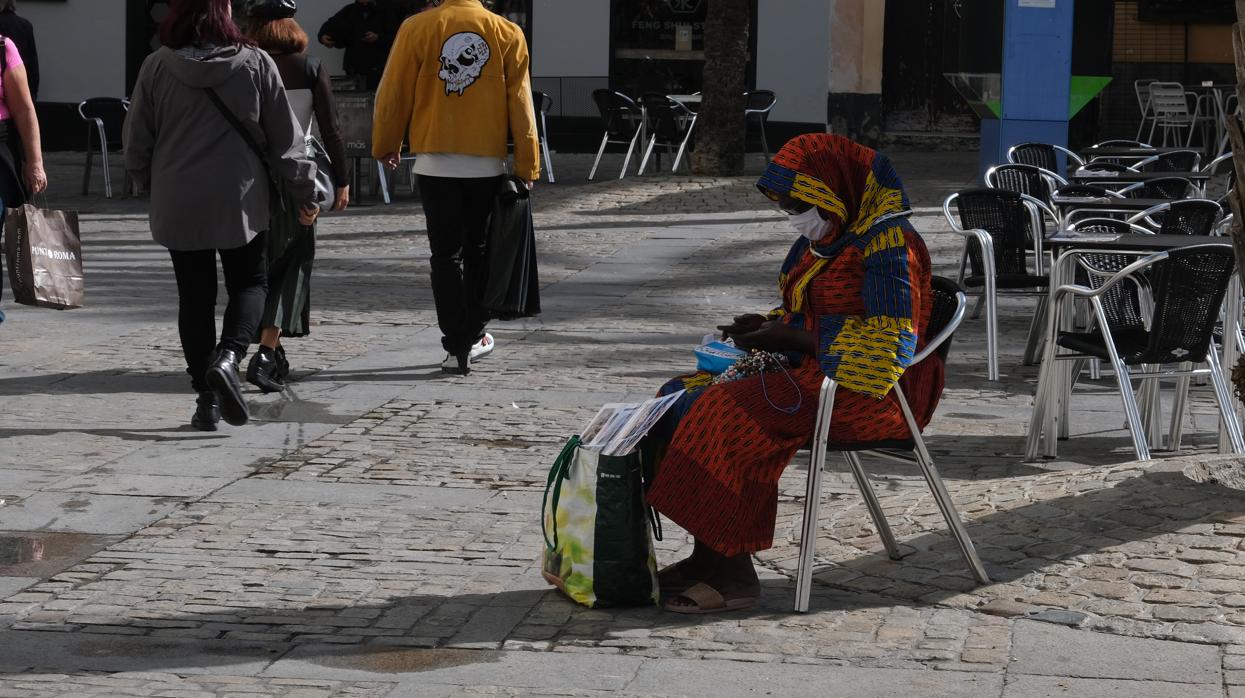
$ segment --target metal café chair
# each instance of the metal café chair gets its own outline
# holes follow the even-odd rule
[[[112,198],[112,182],[109,155],[114,150],[113,145],[118,152],[122,144],[122,130],[130,104],[129,100],[115,97],[96,97],[80,102],[77,108],[80,117],[87,125],[86,159],[84,169],[82,195],[89,194],[91,172],[95,153],[93,141],[98,141],[99,154],[101,159],[106,198]]]
[[[1213,340],[1225,294],[1234,270],[1234,252],[1227,243],[1190,246],[1151,254],[1110,274],[1096,287],[1068,283],[1054,290],[1047,326],[1048,349],[1043,359],[1030,423],[1026,460],[1036,460],[1043,438],[1051,456],[1058,436],[1054,421],[1060,397],[1068,400],[1055,367],[1056,362],[1096,359],[1111,363],[1138,460],[1150,459],[1150,443],[1131,382],[1209,375],[1234,453],[1245,453],[1245,444]],[[1060,331],[1063,299],[1078,298],[1089,301],[1097,324],[1088,331]],[[1111,299],[1111,294],[1121,295],[1127,283],[1147,291],[1132,297],[1154,305],[1129,307]],[[1204,364],[1206,368],[1163,368],[1164,364]],[[1094,260],[1082,252],[1077,261],[1084,267],[1093,265]],[[1118,312],[1108,313],[1109,303]],[[1117,259],[1119,253],[1102,256]]]
[[[605,132],[593,166],[588,176],[589,181],[593,180],[607,145],[627,145],[626,156],[619,176],[619,180],[625,176],[634,151],[644,125],[644,112],[634,100],[620,92],[602,88],[593,91],[593,98],[598,108]]]
[[[1079,210],[1075,208],[1076,204],[1086,199],[1108,199],[1115,198],[1120,199],[1124,198],[1115,191],[1096,184],[1084,183],[1074,183],[1058,189],[1052,195],[1052,203],[1060,221],[1060,229],[1066,229],[1079,214],[1086,213],[1097,216],[1096,212]]]
[[[1217,202],[1204,199],[1185,199],[1157,205],[1139,213],[1128,219],[1129,223],[1141,225],[1158,234],[1207,236],[1211,234],[1223,215],[1223,211]]]
[[[1155,199],[1181,199],[1197,189],[1189,179],[1178,177],[1163,177],[1155,179],[1139,182],[1120,188],[1119,193],[1126,198]]]
[[[676,172],[686,152],[693,135],[698,115],[682,103],[665,95],[654,93],[648,93],[641,98],[648,121],[649,140],[637,174],[643,175],[655,147],[659,145],[670,151],[677,150],[671,172]]]
[[[776,104],[776,96],[774,92],[769,90],[752,90],[744,93],[745,103],[744,115],[746,124],[752,117],[756,117],[760,128],[760,135],[763,152],[767,161],[771,160],[770,151],[768,147],[766,128],[769,115]]]
[[[1038,297],[1038,307],[1033,316],[1025,356],[1025,362],[1035,361],[1049,281],[1042,268],[1043,247],[1041,202],[1027,195],[1005,190],[987,188],[962,191],[951,195],[944,201],[943,212],[953,232],[965,237],[957,279],[958,283],[971,289],[985,307],[987,327],[987,378],[992,381],[998,380],[998,320],[997,297],[1003,293]],[[1028,260],[1030,251],[1035,259],[1032,268]]]
[[[1216,185],[1215,191],[1219,192],[1218,183],[1223,182],[1223,190],[1225,194],[1235,185],[1236,175],[1232,151],[1228,151],[1212,160],[1200,169],[1200,174],[1208,175],[1209,178],[1200,185],[1202,195],[1206,196],[1211,189],[1212,180]],[[1225,178],[1220,179],[1221,175]]]
[[[1040,143],[1023,143],[1009,148],[1007,155],[1008,163],[1032,165],[1053,173],[1060,171],[1058,163],[1058,154],[1062,153],[1067,159],[1067,165],[1070,170],[1073,166],[1082,167],[1086,164],[1081,157],[1069,149],[1056,145]]]
[[[533,91],[532,95],[540,149],[544,160],[547,179],[550,184],[556,183],[548,140],[547,115],[553,104],[552,98],[546,93],[539,91]]]
[[[1167,146],[1171,141],[1183,146],[1190,146],[1199,114],[1189,109],[1188,96],[1182,84],[1177,82],[1163,82],[1155,81],[1150,84],[1150,102],[1154,117],[1147,140],[1153,140],[1155,130],[1162,129],[1162,146]]]
[[[844,444],[828,443],[837,383],[827,377],[822,385],[811,450],[800,544],[794,610],[803,613],[809,610],[824,467],[828,451],[840,451],[846,460],[890,559],[899,560],[902,556],[886,516],[860,460],[860,454],[869,454],[896,461],[918,465],[970,571],[980,583],[990,583],[989,578],[966,528],[938,472],[901,386],[902,378],[892,386],[910,432],[911,439]],[[911,361],[914,366],[933,357],[945,361],[950,348],[951,339],[963,318],[966,308],[966,299],[962,290],[949,279],[935,276],[932,280],[933,310],[925,334],[933,337]]]
[[[990,167],[985,174],[984,179],[986,186],[990,188],[1007,190],[1027,195],[1044,203],[1048,209],[1052,206],[1052,193],[1061,187],[1068,185],[1068,181],[1054,172],[1037,166],[1024,164],[1003,164]],[[1052,214],[1053,221],[1057,219]]]

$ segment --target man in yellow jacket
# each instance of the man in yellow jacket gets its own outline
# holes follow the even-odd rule
[[[514,140],[514,173],[531,187],[539,176],[538,144],[529,77],[529,57],[525,37],[518,26],[484,8],[479,0],[443,0],[440,6],[407,19],[401,26],[379,87],[374,114],[373,155],[396,168],[404,137],[416,156],[415,167],[427,222],[431,253],[431,278],[442,342],[447,354],[441,368],[448,373],[469,374],[471,363],[493,351],[494,338],[485,331],[489,317],[480,304],[486,272],[485,248],[488,218],[504,167],[508,141]]]

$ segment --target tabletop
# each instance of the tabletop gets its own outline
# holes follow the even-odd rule
[[[1208,173],[1190,172],[1169,172],[1155,171],[1133,172],[1101,172],[1097,173],[1082,171],[1076,171],[1068,174],[1068,180],[1074,182],[1107,182],[1114,181],[1131,183],[1136,182],[1143,182],[1161,178],[1176,177],[1197,181],[1210,179],[1212,175]]]
[[[1231,246],[1231,239],[1222,236],[1125,234],[1116,236],[1108,236],[1089,234],[1079,234],[1063,231],[1046,239],[1045,244],[1050,249],[1066,249],[1087,248],[1128,252],[1156,252],[1203,244],[1218,244]]]
[[[1058,199],[1053,202],[1057,207],[1074,208],[1081,210],[1131,210],[1142,211],[1158,205],[1170,203],[1184,198],[1171,199],[1106,197],[1098,198],[1072,198]]]
[[[1096,157],[1147,157],[1160,154],[1189,150],[1192,148],[1182,147],[1123,147],[1110,146],[1099,148],[1086,148],[1079,153],[1086,159]]]

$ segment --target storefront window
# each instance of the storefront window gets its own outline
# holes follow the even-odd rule
[[[666,94],[683,94],[700,92],[703,82],[704,52],[704,28],[709,0],[612,0],[611,33],[613,40],[611,60],[611,82],[613,88],[637,96],[645,92],[658,92]],[[752,27],[756,26],[756,0],[752,4]],[[750,57],[749,84],[754,82],[753,62]],[[755,56],[755,38],[750,43],[750,55]],[[750,31],[750,37],[755,37],[755,31]]]

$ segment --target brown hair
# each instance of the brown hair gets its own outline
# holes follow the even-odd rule
[[[271,53],[284,53],[295,54],[304,52],[307,48],[309,43],[308,36],[293,18],[277,19],[250,18],[246,33],[257,45],[261,49]]]

